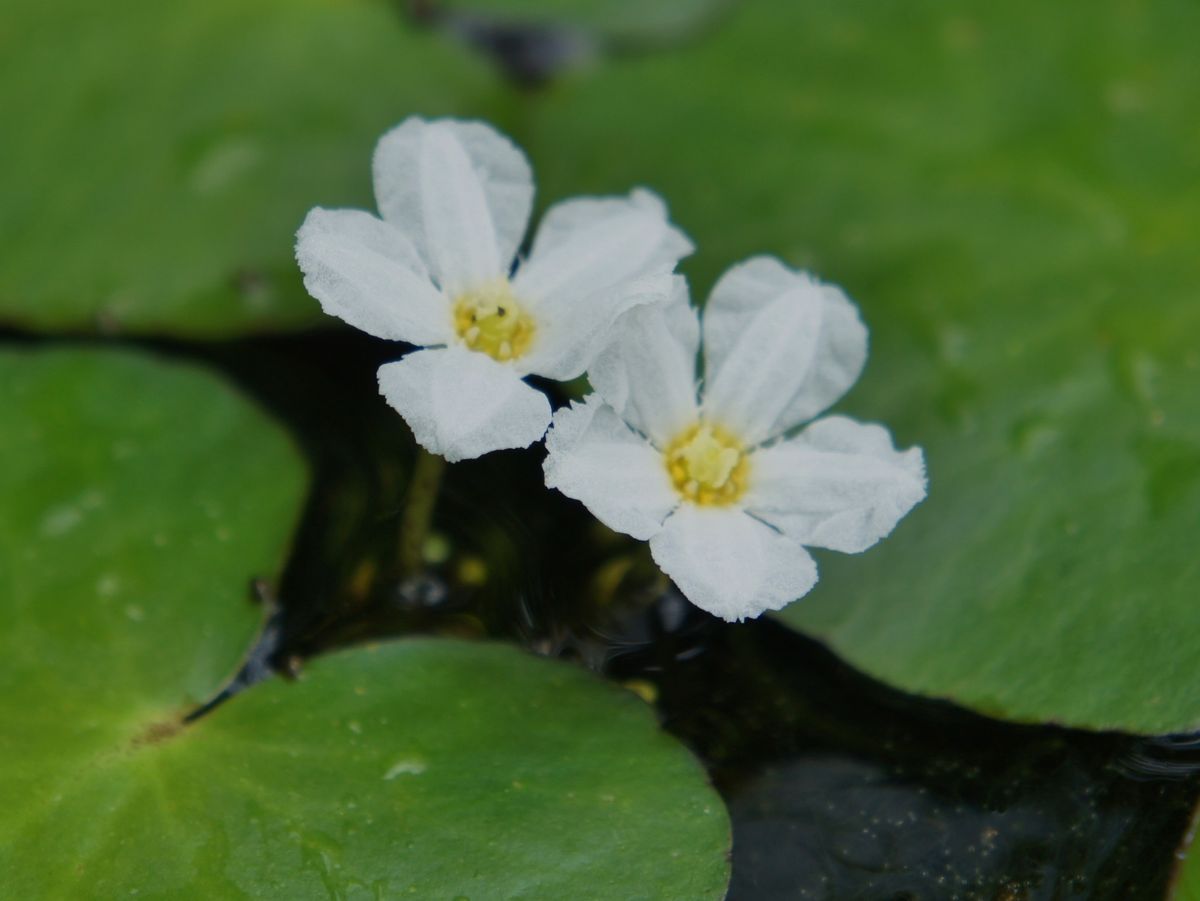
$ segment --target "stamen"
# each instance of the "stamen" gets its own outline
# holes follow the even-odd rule
[[[669,444],[664,453],[665,463],[675,488],[687,499],[700,505],[724,505],[733,503],[742,495],[746,487],[749,459],[741,444],[734,436],[718,426],[705,423],[698,423],[685,431]]]
[[[457,297],[454,307],[456,332],[468,348],[485,353],[497,360],[505,362],[518,358],[527,352],[532,343],[536,329],[534,319],[523,311],[512,294],[510,284],[505,280],[499,280]]]

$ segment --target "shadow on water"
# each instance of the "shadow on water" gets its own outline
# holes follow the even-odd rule
[[[396,533],[413,446],[406,427],[375,393],[375,368],[398,356],[398,348],[340,330],[292,337],[203,344],[151,344],[152,349],[197,358],[226,373],[290,427],[310,461],[316,479],[278,595],[272,642],[251,663],[287,670],[313,654],[345,644],[416,632],[508,638],[540,653],[574,660],[653,699],[666,727],[700,754],[731,809],[734,825],[732,899],[829,899],[835,901],[1162,899],[1198,792],[1196,745],[996,722],[946,704],[900,694],[856,672],[816,643],[769,620],[737,625],[721,623],[687,604],[655,570],[641,545],[605,531],[578,505],[542,487],[539,453],[499,453],[449,468],[436,518],[428,578],[402,586],[394,578]]]

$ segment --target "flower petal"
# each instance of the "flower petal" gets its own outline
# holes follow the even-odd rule
[[[603,523],[614,530],[645,540],[657,533],[665,519],[680,501],[671,484],[662,455],[636,434],[594,393],[582,403],[575,402],[557,411],[546,440],[548,455],[544,463],[546,484],[581,502]]]
[[[537,324],[537,334],[531,351],[516,362],[521,370],[564,382],[581,375],[610,342],[613,328],[623,315],[635,308],[665,303],[678,289],[676,284],[681,278],[663,270],[615,285],[607,292],[581,300],[570,309],[535,308],[534,314]]]
[[[838,287],[819,282],[805,273],[793,271],[771,257],[755,257],[728,270],[717,283],[706,306],[703,321],[707,391],[705,404],[731,425],[753,433],[755,442],[781,433],[812,418],[840,398],[858,378],[866,359],[867,333],[855,307]]]
[[[367,213],[355,210],[328,210],[316,208],[309,213],[297,234],[296,257],[304,275],[305,288],[320,302],[323,310],[376,337],[425,345],[444,343],[452,332],[448,303],[428,278],[424,265],[409,241],[393,227]]]
[[[645,189],[635,189],[626,197],[582,197],[559,202],[547,210],[538,229],[530,255],[516,276],[516,286],[521,297],[534,304],[572,304],[646,273],[672,270],[679,260],[695,249],[689,239],[669,222],[666,205],[657,195]]]
[[[686,281],[676,275],[674,289],[668,302],[638,307],[621,316],[611,333],[606,347],[587,370],[588,378],[594,388],[624,421],[648,436],[659,448],[663,447],[698,418],[696,367],[700,330],[697,314],[689,302]]]
[[[843,417],[829,417],[819,420],[792,439],[755,452],[751,461],[751,483],[744,506],[801,544],[851,553],[862,552],[890,533],[901,518],[926,496],[926,481],[921,448],[897,451],[887,430],[880,425],[859,423]]]
[[[582,372],[591,359],[578,361],[579,348],[600,349],[594,345],[595,322],[612,323],[619,314],[640,302],[647,289],[633,284],[643,277],[671,273],[679,259],[693,250],[690,240],[668,222],[665,204],[653,193],[638,188],[625,198],[579,198],[558,203],[547,211],[537,233],[529,259],[518,269],[513,285],[518,298],[536,312],[540,328],[546,329],[546,356],[538,372],[555,378],[571,377]]]
[[[808,376],[817,347],[817,338],[821,323],[821,300],[814,292],[792,289],[778,297],[755,315],[744,319],[742,333],[728,355],[714,367],[706,355],[706,377],[703,402],[706,418],[724,425],[749,445],[755,445],[780,432],[782,415],[800,391]]]
[[[703,507],[685,504],[668,518],[662,530],[649,541],[656,562],[693,604],[725,620],[736,621],[780,608],[807,593],[817,582],[816,564],[804,548],[735,507]]]
[[[382,366],[378,373],[380,390],[387,402],[405,418],[420,446],[453,462],[474,458],[496,450],[527,447],[542,437],[552,417],[549,402],[543,394],[524,383],[515,372],[486,355],[457,347],[412,352],[399,361]]]
[[[482,122],[442,119],[429,121],[412,116],[380,138],[373,160],[376,199],[383,217],[405,232],[421,253],[438,282],[451,295],[495,278],[506,276],[523,237],[531,209],[534,190],[530,166],[522,151],[504,136]]]

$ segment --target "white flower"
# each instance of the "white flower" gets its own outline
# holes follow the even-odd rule
[[[386,400],[404,416],[421,446],[452,461],[531,444],[543,436],[552,415],[547,398],[521,380],[530,373],[562,381],[580,375],[590,363],[619,314],[637,305],[663,299],[672,268],[693,248],[687,238],[668,223],[664,203],[644,189],[619,198],[579,198],[555,204],[546,212],[528,258],[512,273],[531,210],[534,191],[530,167],[522,151],[488,125],[477,122],[412,118],[381,137],[373,159],[375,195],[383,219],[358,210],[312,209],[298,233],[296,253],[307,288],[329,314],[375,336],[427,347],[379,369],[379,387]]]
[[[804,546],[859,553],[883,538],[926,493],[922,450],[896,451],[887,429],[834,415],[816,420],[794,436],[789,433],[834,403],[856,381],[866,359],[867,334],[855,307],[841,291],[763,256],[732,267],[716,284],[703,316],[704,388],[697,391],[696,368],[702,329],[681,277],[671,302],[626,313],[588,373],[596,394],[557,413],[547,438],[546,484],[582,502],[607,526],[648,542],[654,559],[694,604],[731,622],[779,608],[808,592],[817,581],[816,565]]]

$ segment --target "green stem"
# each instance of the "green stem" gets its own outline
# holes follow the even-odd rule
[[[423,568],[423,553],[440,487],[445,464],[444,458],[418,447],[401,522],[399,550],[399,575],[402,580],[410,579],[420,574]]]

